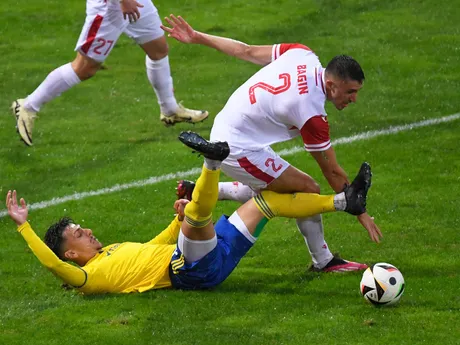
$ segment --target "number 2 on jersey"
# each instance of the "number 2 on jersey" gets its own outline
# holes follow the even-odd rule
[[[272,94],[276,95],[286,91],[290,88],[291,84],[291,78],[289,74],[287,73],[283,73],[279,75],[279,79],[282,79],[283,83],[281,86],[273,86],[263,82],[260,82],[255,84],[249,88],[249,95],[251,105],[256,103],[255,91],[258,87]]]
[[[268,167],[272,166],[271,167],[274,172],[278,172],[283,166],[284,165],[280,164],[276,167],[275,164],[275,160],[272,158],[268,158],[265,163],[265,166]]]

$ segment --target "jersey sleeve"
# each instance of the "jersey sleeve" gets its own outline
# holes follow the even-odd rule
[[[150,241],[146,243],[150,244],[176,244],[178,239],[178,237],[182,222],[178,220],[178,219],[177,215],[174,220],[170,223],[168,227],[159,234],[153,239]]]
[[[292,49],[301,49],[309,51],[311,51],[312,50],[308,47],[304,45],[297,43],[290,44],[286,43],[281,43],[283,44],[277,44],[273,45],[272,52],[272,61],[276,60],[277,59],[283,54],[288,51]]]
[[[330,148],[331,144],[329,132],[329,127],[327,119],[325,116],[318,115],[310,118],[303,126],[300,131],[301,135],[303,139],[305,149],[309,152],[320,151],[324,151]]]
[[[46,267],[66,283],[78,288],[83,286],[87,280],[87,273],[83,269],[60,260],[54,253],[35,233],[28,222],[27,222],[18,227],[18,231],[26,241],[34,254],[45,267]]]

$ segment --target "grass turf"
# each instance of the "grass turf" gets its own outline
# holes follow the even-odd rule
[[[460,224],[456,200],[460,190],[458,150],[460,121],[452,122],[336,147],[339,161],[352,176],[364,159],[373,165],[374,177],[368,208],[384,232],[384,243],[373,245],[355,220],[343,214],[325,215],[326,238],[333,251],[340,251],[345,258],[370,262],[387,261],[402,269],[408,287],[398,307],[377,309],[365,303],[358,293],[360,274],[320,275],[306,272],[309,259],[293,221],[277,219],[269,224],[253,249],[224,284],[211,292],[152,291],[144,294],[85,297],[60,289],[58,281],[41,267],[7,218],[0,219],[2,235],[0,257],[0,344],[66,344],[108,343],[115,344],[291,344],[316,343],[365,344],[372,342],[403,344],[433,343],[458,344],[460,299],[457,295],[460,265],[458,259],[459,244],[457,230]],[[0,118],[0,193],[14,188],[30,203],[195,168],[202,164],[175,139],[179,131],[191,128],[184,124],[165,129],[159,122],[159,110],[145,75],[142,52],[128,38],[121,38],[106,63],[107,68],[44,107],[34,131],[34,148],[24,148],[14,132],[14,120],[6,111],[13,99],[30,94],[51,70],[75,57],[72,51],[84,19],[84,2],[66,3],[55,1],[40,2],[2,3],[3,24],[0,28],[1,66],[0,105],[6,115]],[[267,1],[263,3],[195,1],[156,1],[160,14],[180,13],[199,30],[240,39],[250,43],[301,42],[313,48],[324,64],[337,53],[352,54],[364,67],[367,79],[356,104],[340,113],[328,106],[333,139],[364,131],[380,129],[460,112],[457,91],[460,87],[458,10],[455,2],[443,1],[311,1]],[[162,230],[172,217],[174,181],[165,181],[153,185],[61,204],[30,213],[31,222],[41,236],[48,225],[66,213],[91,228],[105,244],[122,241],[146,241]],[[170,40],[170,57],[177,97],[188,106],[210,110],[211,119],[192,128],[207,136],[214,116],[237,87],[259,68],[199,46],[184,46]],[[317,179],[325,192],[331,192],[312,159],[302,152],[285,158]],[[218,205],[215,215],[232,212],[238,205],[229,201]],[[274,146],[277,150],[301,144],[296,141]]]

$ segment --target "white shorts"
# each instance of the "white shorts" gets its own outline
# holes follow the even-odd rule
[[[218,239],[220,240],[226,237],[221,235],[224,230],[227,235],[229,234],[228,228],[225,224],[229,224],[242,234],[247,240],[253,244],[255,243],[256,239],[250,232],[236,211],[229,217],[227,222],[220,220],[227,219],[223,215],[216,224],[216,234],[212,239],[200,241],[198,240],[192,240],[186,237],[181,229],[179,233],[177,244],[178,248],[184,256],[186,263],[192,263],[201,259],[211,252],[218,245]],[[226,245],[226,249],[228,252],[228,246]],[[238,242],[230,241],[232,243],[236,243]]]
[[[267,147],[258,151],[250,151],[232,147],[230,149],[230,155],[223,162],[221,168],[224,173],[230,177],[250,187],[256,191],[266,188],[267,186],[282,174],[290,165],[290,164],[279,156],[271,147]]]
[[[186,237],[183,233],[181,228],[178,238],[177,244],[179,249],[182,253],[186,262],[191,263],[199,260],[205,256],[209,253],[216,247],[217,243],[217,238],[215,235],[212,239],[203,241],[193,240]]]
[[[88,57],[99,62],[103,62],[107,57],[121,34],[125,33],[137,43],[142,44],[153,40],[165,35],[160,26],[161,22],[156,8],[150,0],[136,0],[145,7],[139,8],[140,16],[139,20],[133,23],[129,23],[129,19],[124,19],[119,3],[115,2],[100,0],[87,0],[86,17],[85,22],[76,46],[75,50]]]

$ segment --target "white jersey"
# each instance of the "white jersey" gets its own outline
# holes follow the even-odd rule
[[[307,47],[300,44],[278,44],[273,46],[272,62],[257,72],[233,93],[220,113],[216,116],[211,133],[211,141],[227,141],[231,147],[247,150],[259,150],[274,143],[285,141],[302,135],[306,151],[322,151],[330,148],[329,128],[324,107],[326,99],[324,80],[324,70],[317,56]]]

